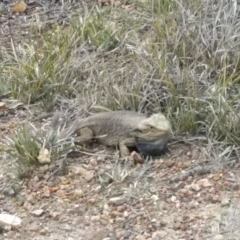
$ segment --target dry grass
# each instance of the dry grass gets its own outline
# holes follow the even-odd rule
[[[223,141],[228,145],[234,144],[238,145],[240,141],[239,122],[239,55],[237,51],[239,42],[239,24],[236,7],[233,2],[223,1],[187,1],[183,3],[176,0],[166,1],[162,0],[142,1],[131,2],[136,10],[130,14],[120,8],[108,7],[101,8],[84,6],[85,11],[80,14],[76,13],[69,16],[70,24],[66,27],[56,26],[49,30],[41,30],[40,36],[37,41],[33,32],[27,40],[22,39],[20,44],[12,44],[12,53],[3,48],[0,53],[3,60],[0,66],[1,75],[0,82],[0,93],[10,89],[13,97],[23,100],[27,103],[40,103],[44,111],[51,111],[56,108],[56,95],[68,98],[76,98],[86,106],[96,105],[100,108],[117,109],[129,109],[149,113],[163,111],[172,123],[175,134],[204,135],[213,140]]]

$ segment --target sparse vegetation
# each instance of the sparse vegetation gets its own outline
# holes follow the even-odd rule
[[[239,158],[240,132],[240,87],[240,34],[239,7],[237,1],[214,0],[147,0],[143,1],[131,0],[125,5],[117,6],[111,5],[103,6],[80,2],[78,8],[67,12],[67,17],[62,21],[58,19],[44,22],[35,12],[26,25],[22,27],[18,23],[14,31],[8,33],[6,39],[0,39],[0,95],[11,92],[11,97],[24,103],[31,114],[36,110],[43,112],[52,112],[65,109],[70,120],[73,109],[80,110],[100,111],[125,109],[139,111],[149,114],[162,111],[171,122],[175,136],[203,136],[206,144],[201,161],[225,167]],[[156,219],[161,219],[165,208],[161,201],[172,204],[175,213],[170,213],[177,219],[184,204],[177,202],[176,186],[166,187],[161,185],[161,195],[157,184],[167,181],[166,174],[184,171],[190,162],[197,167],[196,159],[189,157],[189,161],[181,168],[177,163],[173,172],[168,170],[175,159],[165,165],[163,160],[156,163],[154,170],[165,168],[158,177],[145,175],[152,165],[148,162],[141,167],[133,166],[128,162],[117,162],[105,171],[99,171],[97,160],[86,172],[92,171],[88,180],[97,175],[99,184],[106,190],[115,185],[123,184],[125,195],[142,204],[140,198],[145,198],[155,206],[156,218],[144,217],[152,220],[145,226],[153,226]],[[64,160],[69,152],[75,148],[71,131],[64,125],[41,129],[28,122],[13,134],[2,141],[7,144],[1,146],[1,150],[9,155],[9,164],[20,178],[28,177],[35,166],[39,166],[38,157],[41,149],[48,149],[54,162]],[[238,239],[239,225],[238,208],[226,206],[226,213],[220,224],[218,219],[212,227],[213,234],[226,231],[230,239]],[[201,194],[191,195],[192,201],[185,209],[187,213],[199,204],[203,208],[206,199],[202,196],[209,191],[205,187]],[[195,182],[189,177],[183,185],[190,189],[194,185],[198,192]],[[221,173],[215,177],[222,181],[218,188],[227,188],[230,184],[223,186]],[[0,17],[6,16],[7,10],[0,5]],[[86,192],[93,194],[99,186],[90,189],[86,183]],[[62,9],[72,2],[61,0]],[[204,239],[213,239],[211,234],[203,234]],[[182,225],[181,221],[178,230],[182,227],[185,231],[189,225]],[[66,100],[62,105],[58,103],[59,97]],[[204,198],[194,206],[189,206],[200,198]],[[210,193],[217,194],[217,187]],[[116,187],[114,195],[120,194]],[[194,237],[199,238],[200,230]],[[74,100],[76,104],[72,108],[71,104]],[[191,215],[189,222],[196,217]],[[217,197],[210,200],[217,202]],[[142,209],[146,210],[144,205],[140,205]],[[124,210],[123,216],[129,214]],[[204,221],[208,218],[203,214]],[[74,212],[74,207],[68,212]],[[85,190],[78,195],[85,194]],[[185,199],[188,204],[191,200]],[[189,239],[184,236],[180,239]],[[91,204],[95,201],[93,196]],[[108,205],[101,213],[106,211]]]
[[[38,160],[40,149],[46,149],[50,152],[52,161],[60,160],[66,158],[68,153],[74,148],[74,141],[70,131],[65,128],[65,124],[52,129],[40,130],[29,124],[21,127],[12,137],[7,139],[5,150],[12,158],[16,160],[13,166],[13,170],[17,176],[21,178],[26,177],[31,175],[31,170],[32,165],[40,165]]]

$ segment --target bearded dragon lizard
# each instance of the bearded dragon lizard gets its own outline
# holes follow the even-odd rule
[[[122,156],[127,156],[130,154],[129,147],[137,147],[140,151],[147,152],[150,156],[153,151],[153,155],[157,152],[156,148],[163,150],[172,133],[170,124],[166,117],[161,113],[154,114],[147,118],[144,114],[132,111],[111,111],[107,112],[96,113],[86,118],[78,120],[74,125],[74,132],[78,137],[77,143],[81,145],[88,144],[91,140],[96,139],[101,144],[108,146],[118,146]],[[146,143],[147,148],[145,150],[144,143]]]

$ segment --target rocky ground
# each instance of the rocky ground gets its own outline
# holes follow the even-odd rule
[[[237,229],[236,229],[238,209],[234,203],[239,199],[239,166],[218,169],[207,174],[196,174],[181,178],[176,177],[190,171],[198,166],[206,166],[210,163],[206,162],[205,147],[197,146],[193,141],[188,143],[174,142],[170,144],[168,153],[157,159],[140,164],[136,164],[126,159],[119,159],[114,149],[104,147],[99,145],[93,146],[97,153],[83,153],[79,156],[68,158],[69,173],[64,176],[54,176],[54,163],[42,166],[35,170],[30,179],[19,181],[9,180],[10,173],[8,171],[10,163],[8,158],[2,156],[0,170],[0,181],[1,185],[0,204],[1,213],[13,214],[21,219],[22,223],[20,227],[8,227],[1,230],[0,239],[90,239],[94,240],[111,239],[174,239],[183,240],[196,239],[200,240],[209,239],[238,239]],[[3,118],[6,123],[1,122],[1,138],[11,135],[20,120]],[[39,127],[47,124],[50,119],[34,123]]]

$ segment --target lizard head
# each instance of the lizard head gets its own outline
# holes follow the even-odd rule
[[[132,133],[135,137],[144,139],[148,140],[152,140],[162,138],[165,136],[168,137],[171,133],[172,132],[170,123],[165,116],[161,113],[156,113],[158,114],[154,114],[149,117],[145,119],[140,122],[139,123],[137,127]]]

